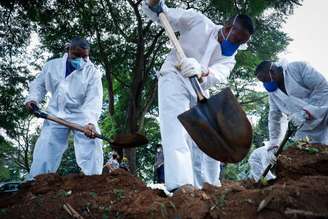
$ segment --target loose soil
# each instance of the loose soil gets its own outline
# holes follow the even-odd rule
[[[328,146],[314,145],[307,145],[300,148],[288,148],[279,158],[277,166],[278,180],[267,185],[257,185],[250,180],[237,182],[225,181],[221,187],[216,187],[206,184],[202,190],[192,190],[187,187],[179,190],[171,197],[165,197],[161,191],[148,188],[143,182],[126,171],[120,169],[108,174],[96,176],[71,175],[62,177],[56,174],[47,174],[38,176],[35,182],[23,184],[21,191],[15,194],[0,196],[0,218],[64,218],[73,218],[63,209],[63,204],[69,204],[82,218],[155,218],[219,218],[223,219],[228,218],[242,219],[255,218],[261,219],[292,218],[328,218]]]

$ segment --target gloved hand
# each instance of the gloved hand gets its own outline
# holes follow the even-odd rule
[[[267,150],[267,155],[266,159],[268,163],[270,163],[273,167],[276,164],[277,160],[277,158],[275,154],[277,152],[278,148],[278,146],[276,145],[271,145],[273,146],[269,146]]]
[[[188,78],[193,76],[195,75],[199,78],[201,78],[202,74],[202,68],[200,64],[196,59],[192,58],[185,58],[181,60],[180,65],[181,73],[183,76]]]
[[[147,3],[151,11],[155,12],[158,16],[162,11],[163,13],[163,7],[164,1],[162,0],[147,0]]]
[[[301,127],[306,121],[308,117],[307,113],[303,110],[292,114],[290,117],[291,122],[297,127]]]

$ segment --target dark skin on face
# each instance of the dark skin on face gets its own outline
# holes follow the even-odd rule
[[[80,47],[76,47],[74,48],[69,48],[69,54],[68,54],[70,59],[79,58],[81,58],[86,59],[89,55],[89,51],[88,49],[78,48]]]
[[[245,43],[249,40],[251,35],[250,34],[247,30],[243,29],[237,22],[233,25],[232,24],[226,25],[224,26],[222,31],[225,38],[227,38],[229,33],[230,32],[229,38],[227,39],[233,43],[240,45]],[[224,39],[224,38],[221,33],[221,31],[219,31],[218,37],[218,41],[221,43]],[[231,30],[231,33],[230,31]]]
[[[286,93],[286,91],[284,83],[283,69],[281,67],[277,67],[277,66],[273,64],[270,73],[271,73],[271,78],[269,73],[269,72],[268,72],[264,74],[258,74],[257,77],[261,82],[265,82],[276,81],[278,84],[279,89]],[[269,71],[269,67],[268,70]],[[272,76],[272,80],[271,79]]]

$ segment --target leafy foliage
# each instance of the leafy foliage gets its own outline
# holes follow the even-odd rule
[[[155,75],[155,69],[159,69],[169,49],[163,29],[148,21],[140,11],[140,1],[128,0],[80,0],[72,1],[64,0],[60,1],[40,0],[19,0],[15,1],[0,1],[0,33],[1,37],[0,44],[0,128],[4,129],[7,137],[19,139],[22,134],[16,131],[18,122],[27,119],[27,114],[23,108],[23,95],[26,91],[27,81],[31,79],[31,67],[37,70],[40,59],[40,53],[35,53],[33,57],[28,56],[26,51],[32,31],[37,33],[41,41],[43,52],[48,52],[54,56],[61,56],[64,51],[64,44],[74,36],[78,35],[86,37],[91,43],[91,59],[103,74],[104,95],[104,110],[101,119],[102,132],[108,136],[112,136],[120,132],[133,132],[138,131],[146,134],[150,141],[149,145],[133,150],[123,151],[128,156],[131,170],[148,182],[152,177],[155,152],[155,145],[160,142],[157,99],[157,79]],[[256,26],[256,32],[249,43],[249,50],[238,52],[237,59],[237,64],[230,77],[230,86],[248,114],[256,118],[260,118],[254,134],[254,146],[258,147],[267,136],[266,118],[267,114],[267,102],[266,95],[256,90],[257,84],[253,73],[256,65],[263,59],[276,59],[278,53],[284,50],[290,40],[286,33],[281,31],[281,25],[292,12],[295,6],[300,4],[302,0],[233,0],[221,1],[217,0],[199,1],[182,0],[176,1],[168,0],[167,4],[172,7],[194,8],[201,11],[216,23],[220,23],[237,13],[246,13],[253,16]],[[65,174],[78,170],[74,162],[73,149],[71,145],[65,155],[59,172]],[[235,175],[241,172],[247,173],[247,164],[246,160],[236,166],[226,167],[226,175],[233,171],[231,178],[243,178]],[[1,156],[7,150],[12,150],[15,146],[4,138],[0,140],[1,148]],[[105,145],[104,151],[108,153],[111,149],[109,145]],[[0,168],[0,174],[9,175]]]

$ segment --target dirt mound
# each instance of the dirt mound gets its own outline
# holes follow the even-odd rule
[[[202,190],[195,190],[185,187],[176,192],[172,197],[165,197],[157,190],[151,190],[141,181],[124,170],[117,170],[108,175],[94,176],[73,175],[62,177],[55,174],[40,175],[33,183],[24,184],[22,190],[13,196],[0,199],[0,218],[72,218],[64,208],[64,204],[69,205],[84,218],[189,218],[264,218],[268,219],[279,218],[328,218],[328,188],[327,149],[322,146],[312,146],[319,150],[297,149],[287,149],[279,159],[278,168],[279,180],[272,185],[260,188],[255,186],[249,180],[238,182],[229,181],[223,182],[223,187],[216,187],[206,184]]]
[[[328,176],[328,146],[318,145],[301,145],[295,148],[291,148],[285,151],[279,158],[277,168],[277,174],[280,179],[287,178],[297,179],[300,177],[307,175],[315,176],[320,175]]]

